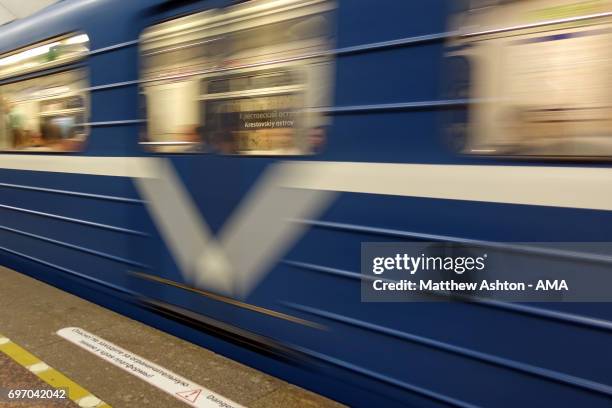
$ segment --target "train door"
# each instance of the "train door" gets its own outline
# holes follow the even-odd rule
[[[332,67],[330,58],[332,2],[325,0],[251,1],[245,4],[193,14],[153,26],[142,35],[141,53],[143,82],[141,94],[148,121],[141,145],[171,165],[174,179],[182,184],[182,196],[192,204],[194,221],[181,233],[167,228],[165,239],[168,249],[202,243],[190,253],[198,261],[177,263],[176,256],[163,262],[162,268],[175,269],[174,273],[159,271],[161,277],[198,291],[191,301],[177,294],[171,301],[182,303],[192,302],[190,307],[201,311],[205,309],[223,320],[249,324],[251,307],[227,309],[225,304],[236,298],[246,302],[265,303],[265,298],[252,296],[278,260],[272,240],[281,238],[274,231],[290,201],[279,205],[272,195],[264,194],[269,201],[252,200],[266,189],[271,168],[280,161],[310,156],[323,146],[328,120],[322,109],[330,105]],[[226,296],[220,303],[218,295]]]

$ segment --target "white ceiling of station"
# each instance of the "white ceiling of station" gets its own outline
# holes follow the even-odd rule
[[[60,0],[0,0],[0,25],[2,25],[20,18],[26,17],[49,5]]]

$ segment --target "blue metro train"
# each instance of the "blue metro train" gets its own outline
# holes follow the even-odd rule
[[[552,0],[509,1],[289,0],[63,0],[32,16],[0,27],[0,263],[351,406],[612,406],[612,308],[609,303],[515,303],[474,298],[450,302],[361,302],[361,243],[431,241],[515,247],[519,242],[610,242],[612,221],[610,92],[612,3],[608,1]]]

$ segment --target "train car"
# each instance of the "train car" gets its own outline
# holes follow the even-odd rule
[[[277,376],[353,406],[610,406],[612,308],[608,302],[563,302],[527,303],[471,298],[440,302],[363,302],[361,296],[360,251],[364,242],[418,242],[469,243],[504,251],[526,251],[535,257],[559,257],[579,265],[610,261],[586,252],[533,250],[527,242],[610,242],[612,218],[609,109],[609,48],[612,2],[605,0],[451,1],[331,0],[63,0],[34,15],[0,27],[0,263]],[[551,71],[551,62],[565,58],[563,70]]]

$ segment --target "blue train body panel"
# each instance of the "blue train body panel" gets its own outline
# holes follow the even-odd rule
[[[354,406],[610,406],[612,387],[610,342],[612,327],[612,307],[606,303],[562,303],[516,304],[500,302],[362,303],[359,295],[361,242],[414,241],[427,234],[444,238],[505,242],[578,241],[608,242],[611,237],[612,211],[344,192],[316,219],[299,220],[307,225],[306,231],[246,298],[239,301],[186,289],[192,283],[185,277],[131,178],[55,172],[0,169],[0,262],[18,270],[217,351]],[[65,0],[33,16],[0,28],[0,51],[5,52],[65,33],[86,32],[93,52],[84,62],[91,81],[91,130],[84,152],[64,156],[168,158],[213,233],[221,231],[249,191],[278,158],[222,156],[201,154],[165,155],[147,153],[138,143],[142,126],[138,103],[138,37],[146,27],[178,15],[229,5],[227,1]],[[340,53],[335,58],[334,107],[345,107],[431,101],[429,105],[397,109],[347,109],[334,115],[324,151],[316,156],[283,158],[290,161],[554,166],[608,168],[607,163],[519,162],[501,158],[472,158],[454,154],[445,148],[443,124],[450,109],[435,103],[445,99],[443,78],[445,47],[443,38],[378,49]],[[337,48],[446,32],[452,1],[343,0],[336,9]],[[301,319],[308,324],[264,314],[258,308]],[[160,281],[140,279],[138,274],[157,277]]]

